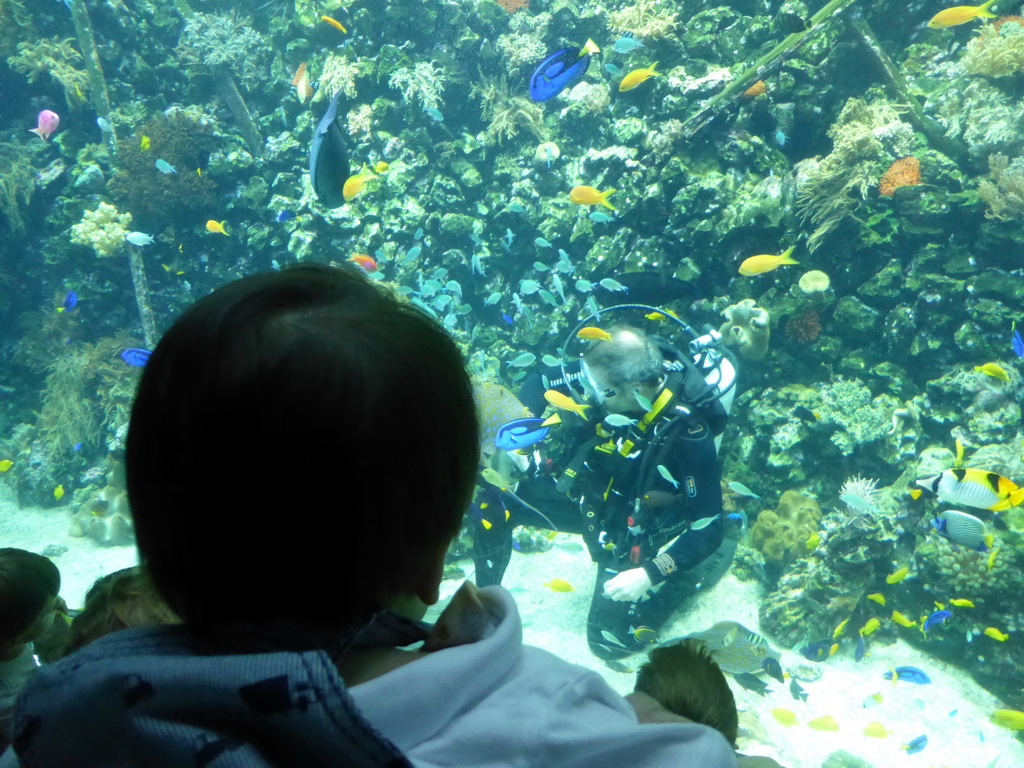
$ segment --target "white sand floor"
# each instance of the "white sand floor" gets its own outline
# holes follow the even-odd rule
[[[741,714],[741,749],[746,753],[772,756],[789,768],[818,768],[829,753],[842,748],[879,768],[1015,768],[1024,767],[1024,746],[1009,732],[989,723],[989,713],[1004,706],[959,670],[900,642],[892,646],[872,645],[870,654],[857,665],[848,647],[821,665],[820,680],[802,683],[809,696],[807,703],[794,701],[786,686],[769,680],[770,692],[764,698],[732,684]],[[514,554],[503,584],[512,591],[522,614],[525,641],[600,673],[615,690],[626,693],[632,690],[635,675],[614,672],[588,651],[584,631],[595,567],[575,536],[560,534],[553,549],[545,553]],[[55,559],[63,579],[62,594],[71,606],[80,606],[89,587],[99,576],[136,563],[135,547],[102,547],[90,539],[69,537],[69,509],[18,508],[11,491],[0,481],[0,544],[40,552],[50,545],[66,546],[69,550]],[[686,613],[675,618],[660,634],[666,640],[707,628],[719,620],[732,619],[759,633],[757,606],[762,591],[759,585],[741,581],[728,574],[718,585],[697,597]],[[881,675],[893,666],[918,666],[929,673],[931,685],[886,682]],[[839,722],[839,732],[814,731],[803,723],[829,713]],[[801,724],[784,728],[769,713],[776,706],[795,712]],[[899,746],[924,733],[930,741],[922,752],[909,756]],[[863,736],[865,725],[877,720],[893,733],[886,739]],[[577,587],[576,591],[559,593],[542,586],[552,578],[563,578]],[[812,664],[794,652],[783,650],[783,669]],[[461,582],[449,581],[444,583],[440,608]],[[864,699],[879,691],[884,701],[868,710],[863,706]],[[643,662],[638,655],[623,661],[634,669]]]

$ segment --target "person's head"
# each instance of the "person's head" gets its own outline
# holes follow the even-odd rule
[[[84,608],[73,620],[65,653],[70,653],[103,636],[124,628],[154,626],[177,623],[179,619],[158,594],[145,568],[140,565],[117,571],[102,577],[91,586],[86,595]]]
[[[655,699],[671,712],[716,729],[735,747],[738,730],[738,715],[734,698],[725,676],[703,642],[695,639],[685,639],[677,643],[661,646],[650,652],[648,662],[639,670],[635,689]]]
[[[131,416],[126,448],[127,485],[140,553],[158,589],[171,608],[188,623],[297,622],[343,627],[363,620],[371,610],[412,597],[435,603],[446,549],[458,529],[472,493],[478,462],[479,436],[471,386],[458,348],[437,323],[353,269],[307,265],[246,277],[222,287],[187,310],[165,334],[145,366]]]
[[[56,565],[47,557],[17,548],[1,548],[0,553],[0,650],[30,642],[42,635],[49,629],[53,622],[61,584],[60,572]]]
[[[657,345],[643,330],[618,323],[607,330],[613,337],[609,340],[598,340],[591,342],[583,357],[584,370],[602,405],[610,412],[627,412],[644,410],[635,395],[639,393],[649,399],[653,399],[664,382],[662,354]]]

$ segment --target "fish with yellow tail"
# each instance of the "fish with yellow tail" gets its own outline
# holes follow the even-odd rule
[[[834,630],[832,636],[834,638],[838,638],[842,634],[846,627],[849,621],[849,617],[840,622]]]
[[[558,592],[568,592],[575,591],[574,586],[566,580],[561,578],[554,578],[549,581],[545,582],[543,586],[547,587],[552,590]]]
[[[974,366],[974,370],[982,373],[986,375],[1004,382],[1009,382],[1010,378],[1008,372],[1001,366],[994,362],[990,362],[978,366]]]
[[[1024,730],[1024,712],[1013,710],[996,710],[990,717],[990,721],[998,726],[1012,730]]]
[[[859,629],[859,634],[865,637],[867,637],[878,629],[880,625],[879,619],[872,617]]]
[[[905,566],[886,576],[886,582],[891,585],[903,581],[907,576],[909,572],[909,568]]]
[[[208,232],[228,236],[225,228],[226,220],[219,222],[211,219],[207,221],[205,227]]]
[[[894,622],[904,627],[909,628],[917,625],[917,621],[912,621],[899,611],[893,610],[890,618]]]
[[[548,390],[544,393],[544,397],[547,402],[556,408],[573,412],[578,415],[586,421],[588,420],[585,413],[586,409],[590,408],[590,405],[577,403],[573,398],[555,390]]]
[[[619,92],[625,92],[635,88],[650,78],[661,74],[656,71],[657,62],[647,67],[639,68],[631,71],[624,76],[620,83],[618,88]]]
[[[343,33],[347,33],[348,31],[341,23],[332,17],[327,15],[322,15],[321,20],[326,23]]]
[[[606,199],[617,190],[613,188],[602,192],[591,186],[583,185],[578,185],[571,189],[569,195],[570,201],[579,205],[601,205],[612,210],[618,210]]]
[[[953,598],[948,602],[952,605],[958,607],[976,607],[972,600],[964,598]]]
[[[983,633],[987,636],[1000,642],[1004,642],[1009,638],[1009,634],[1001,631],[994,627],[987,627]]]
[[[581,329],[576,335],[580,339],[596,341],[596,340],[611,341],[612,337],[611,333],[601,328],[592,326],[588,326]]]
[[[361,193],[365,187],[368,181],[378,178],[375,174],[364,171],[348,177],[343,185],[343,196],[346,202],[349,202]]]
[[[53,493],[54,499],[59,502],[65,494],[64,485],[60,484],[54,488]]]
[[[838,723],[834,717],[830,715],[825,715],[808,721],[807,725],[815,730],[832,731],[838,731],[839,727]]]
[[[991,13],[990,8],[996,0],[988,0],[979,6],[957,6],[945,9],[934,15],[929,21],[928,26],[934,29],[941,29],[963,24],[979,18],[996,18],[997,14]]]
[[[749,257],[742,262],[738,271],[740,275],[751,276],[771,271],[783,265],[799,264],[791,255],[796,246],[791,246],[782,253],[777,255],[767,254],[761,254]]]
[[[871,593],[866,596],[866,598],[883,606],[887,605],[886,604],[886,599],[884,595],[880,593]]]
[[[912,482],[911,496],[916,499],[924,492],[930,493],[949,503],[996,511],[1004,510],[1024,502],[1024,490],[1011,480],[996,473],[984,469],[956,467],[937,474],[921,478]]]
[[[954,466],[958,467],[962,466],[964,455],[964,446],[962,440],[958,437],[955,441],[955,445],[956,451],[954,461]]]

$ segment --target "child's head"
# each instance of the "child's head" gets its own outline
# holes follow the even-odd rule
[[[471,387],[458,347],[436,322],[355,270],[305,265],[239,279],[196,302],[165,334],[145,366],[133,408],[126,448],[127,484],[140,552],[158,589],[173,610],[189,623],[296,621],[342,627],[364,618],[369,611],[408,596],[436,602],[445,549],[459,528],[473,489],[480,443]]]
[[[639,671],[635,691],[645,693],[655,699],[670,711],[694,721],[715,728],[735,747],[738,729],[738,715],[734,698],[724,674],[711,656],[704,643],[695,639],[685,639],[675,643],[658,647],[650,652],[648,661]]]
[[[158,594],[146,570],[141,565],[116,571],[101,578],[92,585],[86,594],[84,608],[71,624],[70,635],[65,653],[70,653],[105,635],[124,628],[152,626],[176,623],[180,621]]]
[[[44,634],[51,626],[61,584],[61,577],[57,567],[49,558],[25,550],[13,548],[1,548],[0,553],[0,647],[8,647],[29,642]]]

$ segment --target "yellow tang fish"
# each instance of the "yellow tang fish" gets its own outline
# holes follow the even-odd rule
[[[994,566],[995,560],[1000,548],[997,547],[990,552],[988,557],[987,566],[990,571]]]
[[[5,460],[0,460],[0,473],[8,471],[14,464],[14,462],[8,459],[3,459]]]
[[[586,421],[585,410],[591,407],[590,405],[577,403],[570,397],[555,390],[547,390],[544,395],[546,401],[556,408],[571,411],[577,414]]]
[[[564,579],[559,578],[555,578],[543,584],[543,586],[547,587],[554,591],[561,592],[565,592],[576,591],[572,584]]]
[[[827,731],[839,731],[839,725],[833,716],[829,715],[826,715],[813,719],[806,724],[813,729]]]
[[[862,636],[868,636],[878,629],[880,625],[880,621],[877,618],[871,617],[859,631]]]
[[[219,222],[212,220],[208,220],[205,225],[208,232],[213,233],[217,233],[228,236],[225,228],[226,220]]]
[[[361,172],[351,176],[344,182],[343,189],[343,196],[346,201],[350,201],[360,194],[368,181],[378,177],[374,174],[366,172]]]
[[[780,707],[776,707],[771,710],[771,713],[778,722],[784,726],[791,726],[798,723],[798,719],[794,712],[788,709]]]
[[[148,150],[151,145],[151,141],[149,135],[142,135],[140,141],[140,150]]]
[[[885,580],[889,584],[895,584],[904,580],[907,576],[909,572],[909,567],[902,567],[893,573],[888,575]]]
[[[929,28],[940,29],[963,24],[978,18],[994,18],[998,16],[988,11],[995,0],[988,0],[980,6],[958,6],[945,9],[934,15],[928,23]]]
[[[894,610],[891,616],[891,620],[900,625],[907,628],[915,626],[917,622],[911,620],[903,614],[898,611]]]
[[[667,320],[667,316],[670,316],[674,318],[679,319],[678,315],[674,312],[670,310],[665,310],[664,313],[656,311],[645,314],[644,317],[650,320],[658,321]]]
[[[1024,730],[1024,712],[1013,710],[996,710],[990,717],[991,722],[1001,727],[1013,730]]]
[[[577,338],[588,340],[597,340],[612,341],[612,335],[607,331],[598,327],[589,326],[583,328],[577,332]]]
[[[961,466],[963,462],[964,452],[964,446],[962,441],[958,436],[955,441],[956,454],[954,460],[954,466],[957,467]]]
[[[954,606],[959,607],[975,607],[975,605],[970,599],[956,598],[950,600],[949,603]]]
[[[379,161],[373,166],[375,172],[379,174],[388,171],[389,167],[389,163],[385,161]]]
[[[866,726],[863,731],[864,735],[876,738],[886,738],[892,733],[887,730],[883,724],[877,721],[873,721]]]
[[[866,595],[867,599],[874,601],[880,605],[885,606],[886,604],[886,599],[884,595],[880,593],[873,593]]]
[[[58,484],[53,491],[54,498],[58,501],[64,496],[65,492],[62,484]]]
[[[821,537],[817,532],[813,532],[806,541],[806,549],[810,551],[814,549],[819,545],[821,541]]]
[[[619,85],[618,90],[621,92],[632,90],[648,79],[659,74],[656,70],[657,62],[650,66],[633,70],[624,76]]]
[[[569,196],[571,202],[582,205],[602,205],[612,210],[618,210],[608,202],[607,197],[617,190],[613,188],[602,192],[593,187],[585,185],[577,185],[570,191]]]
[[[849,621],[849,617],[838,624],[833,633],[832,638],[838,638],[846,627]]]
[[[321,20],[338,30],[346,34],[348,30],[337,20],[327,15],[322,15]]]
[[[838,651],[839,647],[839,643],[834,643],[830,646],[829,651],[829,656],[833,655]]]
[[[798,264],[799,263],[790,256],[796,247],[792,246],[779,255],[763,254],[752,256],[743,261],[738,270],[739,274],[746,276],[751,276],[761,274],[775,269],[784,265]]]
[[[995,362],[990,362],[983,365],[973,367],[975,371],[979,371],[987,375],[1005,382],[1010,382],[1010,377],[1006,370]]]
[[[1005,642],[1009,638],[1009,634],[1001,631],[993,627],[987,627],[984,631],[985,635],[1000,642]]]

